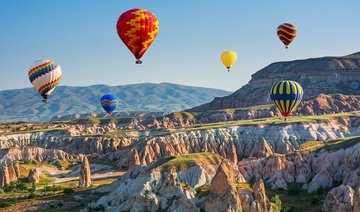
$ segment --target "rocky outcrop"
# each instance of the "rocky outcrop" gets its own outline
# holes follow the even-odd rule
[[[26,160],[27,161],[49,162],[50,163],[57,164],[61,161],[78,161],[82,159],[85,155],[79,154],[80,155],[69,154],[61,150],[47,149],[36,147],[26,147],[22,148],[18,148],[0,149],[0,162],[8,164],[10,163],[12,164],[14,163],[13,167],[10,168],[10,173],[14,173],[14,175],[19,176],[20,174],[20,169],[18,164],[16,161]]]
[[[41,173],[39,169],[37,168],[33,169],[32,168],[29,172],[28,176],[28,180],[29,182],[33,182],[38,183],[40,181],[40,177]]]
[[[132,153],[129,159],[129,166],[128,164],[129,169],[130,169],[136,166],[140,166],[141,164],[138,152],[136,148],[135,148],[131,150],[131,154]]]
[[[85,156],[84,155],[80,170],[79,184],[79,188],[88,187],[91,185],[91,174],[90,165],[87,157]]]
[[[215,98],[212,102],[192,108],[191,111],[199,112],[209,110],[218,110],[228,108],[239,108],[257,105],[271,104],[268,92],[272,85],[281,80],[294,80],[301,84],[305,92],[305,98],[316,96],[320,94],[332,94],[337,93],[355,95],[360,95],[360,88],[359,90],[360,83],[360,58],[358,57],[359,53],[348,56],[340,57],[333,57],[315,58],[304,60],[299,60],[287,62],[279,62],[273,63],[252,75],[252,77],[248,84],[244,86],[230,95],[225,97]]]
[[[208,202],[214,198],[208,198],[210,191],[203,188],[212,187],[210,192],[223,193],[223,186],[227,192],[231,190],[231,194],[237,194],[237,191],[232,189],[235,183],[244,179],[239,173],[237,166],[229,161],[225,162],[218,168],[222,160],[218,155],[209,153],[198,153],[196,154],[163,158],[145,167],[136,166],[127,172],[127,174],[118,181],[106,187],[96,190],[99,192],[111,192],[107,195],[102,197],[95,203],[90,206],[95,208],[101,206],[110,211],[157,211],[161,210],[166,211],[172,211],[176,209],[179,211],[196,211],[205,210],[205,205],[210,203]],[[240,204],[237,195],[233,195],[235,202]],[[230,182],[229,186],[220,184],[224,182]],[[229,197],[230,193],[225,192],[223,196]]]
[[[322,210],[328,212],[345,212],[343,211],[352,212],[356,212],[358,208],[358,199],[360,198],[357,193],[355,193],[353,189],[349,186],[341,185],[340,186],[333,188],[327,195],[323,204]],[[355,204],[357,205],[354,205],[354,199],[355,199],[356,203]]]
[[[341,122],[337,120],[331,120],[321,123],[314,123],[279,125],[243,126],[233,126],[225,128],[221,128],[204,130],[196,130],[180,132],[162,136],[155,137],[139,138],[131,144],[131,148],[122,148],[114,153],[113,158],[118,159],[119,166],[125,168],[129,166],[130,160],[133,160],[133,153],[131,149],[136,149],[139,156],[141,165],[145,166],[163,157],[174,155],[201,152],[209,152],[218,154],[235,162],[245,158],[269,156],[275,153],[284,154],[292,153],[296,149],[302,144],[308,141],[318,141],[320,145],[322,140],[329,140],[346,137],[352,135],[360,135],[360,131],[358,127],[360,123],[358,117],[343,118]]]
[[[0,149],[11,148],[20,148],[30,146],[39,147],[49,149],[57,149],[62,150],[69,153],[76,154],[101,154],[114,152],[118,150],[119,148],[127,146],[133,141],[126,138],[119,138],[121,139],[103,137],[95,136],[94,137],[88,136],[80,136],[83,134],[89,135],[90,134],[96,134],[100,131],[106,131],[106,127],[102,130],[96,130],[92,131],[90,126],[85,125],[81,126],[76,125],[76,128],[75,126],[67,131],[45,132],[41,132],[20,134],[4,135],[0,135]],[[96,126],[96,128],[102,129],[102,126]],[[86,128],[87,132],[83,132]],[[136,141],[136,138],[132,140]]]
[[[267,157],[273,154],[273,152],[271,147],[263,137],[260,142],[257,144],[255,146],[252,151],[250,155],[250,157],[254,157],[261,158]]]
[[[220,211],[236,212],[242,210],[241,204],[238,193],[235,187],[235,175],[231,169],[229,169],[229,165],[224,162],[218,167],[216,174],[212,180],[209,194],[206,201],[205,207],[205,211],[213,212]]]
[[[332,187],[335,182],[340,183],[354,187],[359,186],[359,170],[360,162],[358,159],[360,156],[360,139],[354,138],[341,144],[335,145],[331,148],[316,152],[312,152],[300,154],[280,155],[274,155],[267,158],[256,159],[252,158],[242,160],[238,163],[240,171],[246,180],[255,179],[262,179],[269,184],[272,189],[280,188],[287,189],[287,183],[297,182],[304,184],[304,188],[309,192],[314,192],[321,188]]]
[[[2,188],[7,185],[8,185],[12,182],[13,182],[17,181],[20,176],[20,169],[19,164],[16,160],[15,162],[4,162],[1,164],[0,162],[0,188]]]
[[[241,201],[243,211],[246,212],[250,212],[254,211],[259,212],[270,212],[272,211],[272,207],[270,202],[266,195],[265,190],[264,184],[262,180],[260,180],[256,182],[255,183],[252,190],[248,188],[240,188],[238,189],[239,197]]]
[[[244,189],[237,189],[235,185],[242,184],[246,184],[236,165],[230,161],[222,158],[215,154],[209,153],[198,153],[194,154],[163,158],[152,164],[146,167],[136,166],[129,170],[126,175],[110,185],[97,189],[96,192],[106,193],[111,192],[102,197],[96,202],[89,204],[93,208],[102,207],[106,210],[111,211],[236,211],[241,211],[242,207],[244,212],[267,211],[271,211],[270,203],[265,193],[264,185],[262,181],[255,183],[252,190]]]
[[[265,191],[265,187],[263,182],[262,180],[258,180],[260,181],[254,183],[253,188],[253,192],[254,198],[258,203],[258,209],[261,209],[256,211],[262,212],[261,211],[267,212],[271,212],[272,211],[272,207],[270,202],[266,195]],[[254,205],[253,203],[252,205]]]
[[[94,136],[73,136],[69,131],[59,132],[33,133],[8,135],[0,135],[0,145],[4,148],[31,146],[36,146],[49,149],[59,149],[72,154],[84,154],[101,159],[114,160],[120,159],[119,165],[125,168],[129,166],[129,161],[132,157],[129,152],[133,147],[137,149],[141,165],[146,165],[161,157],[173,155],[204,151],[217,153],[235,162],[250,156],[253,151],[253,157],[258,153],[268,155],[274,153],[287,154],[292,152],[302,144],[307,141],[320,141],[341,138],[349,136],[360,135],[360,117],[355,115],[354,116],[341,118],[334,118],[330,120],[325,120],[318,123],[296,123],[285,125],[268,125],[236,126],[215,129],[203,130],[193,130],[180,132],[176,133],[176,131],[164,136],[159,136],[168,132],[159,130],[134,132],[129,132],[129,138],[114,138]],[[260,149],[255,151],[254,148]]]
[[[10,179],[9,175],[8,168],[7,164],[4,164],[0,166],[0,184],[1,188],[6,187],[4,186],[10,185]]]

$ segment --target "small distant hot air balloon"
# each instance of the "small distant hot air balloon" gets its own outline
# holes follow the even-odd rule
[[[30,81],[37,91],[43,98],[43,102],[47,102],[47,98],[52,92],[60,81],[62,77],[62,71],[60,66],[53,61],[51,60],[39,60],[37,61],[36,61],[32,64],[28,73],[28,78],[29,76]]]
[[[282,115],[285,118],[292,114],[290,113],[295,110],[300,103],[303,97],[304,92],[302,86],[298,83],[294,81],[285,80],[277,83],[272,87],[270,93],[270,97],[273,102],[277,108],[278,108]]]
[[[110,115],[112,114],[112,113],[116,108],[118,104],[118,98],[116,96],[109,94],[102,96],[100,102],[101,100],[101,105],[106,112]]]
[[[277,34],[279,38],[284,44],[287,49],[288,47],[288,46],[295,38],[297,34],[297,27],[293,25],[288,23],[283,23],[285,24],[281,24],[277,29]]]
[[[117,22],[117,32],[120,38],[125,44],[135,57],[137,59],[136,64],[142,64],[141,58],[155,39],[158,33],[159,28],[159,24],[157,19],[155,15],[147,10],[141,9],[131,9],[120,16]]]
[[[225,50],[227,51],[222,52],[221,57],[220,57],[222,62],[226,68],[227,68],[229,72],[230,70],[230,68],[234,65],[237,60],[237,54],[233,51],[229,50]]]

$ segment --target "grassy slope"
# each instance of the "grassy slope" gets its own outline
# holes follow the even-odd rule
[[[172,159],[161,165],[162,170],[167,170],[173,167],[175,167],[178,169],[180,169],[192,166],[196,164],[202,164],[206,165],[211,164],[211,165],[215,164],[219,164],[222,158],[218,155],[213,153],[202,152],[204,153],[195,153],[183,155],[179,155],[172,157]]]

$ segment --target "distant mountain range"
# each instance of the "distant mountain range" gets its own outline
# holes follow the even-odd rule
[[[270,88],[277,82],[281,80],[293,80],[299,82],[302,86],[305,92],[304,99],[314,98],[322,94],[331,94],[360,95],[360,52],[346,56],[338,57],[331,57],[313,58],[309,59],[284,62],[279,62],[273,63],[253,74],[250,82],[229,96],[216,98],[209,103],[195,107],[188,111],[201,112],[208,110],[217,110],[229,108],[240,108],[261,105],[271,104],[269,93]]]
[[[137,84],[117,86],[95,85],[82,87],[60,86],[53,92],[49,99],[49,103],[43,103],[40,96],[36,92],[34,88],[30,88],[0,91],[0,122],[17,121],[48,121],[53,117],[59,115],[64,115],[79,114],[95,112],[103,112],[100,103],[100,97],[104,94],[110,93],[116,95],[120,100],[120,105],[117,111],[140,111],[167,112],[183,110],[189,108],[211,101],[215,97],[222,97],[230,94],[230,92],[218,89],[187,86],[167,83],[154,84],[148,83]]]

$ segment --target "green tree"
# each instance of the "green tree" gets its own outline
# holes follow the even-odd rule
[[[281,211],[282,203],[280,197],[277,195],[275,195],[275,206],[276,204],[275,212],[280,212]]]
[[[36,190],[36,182],[34,180],[32,183],[32,191],[35,192]]]

